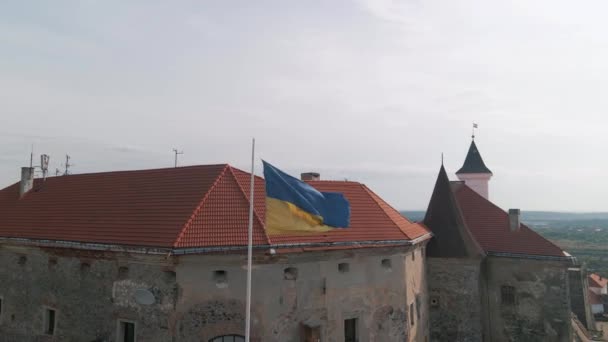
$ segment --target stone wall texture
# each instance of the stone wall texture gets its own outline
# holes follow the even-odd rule
[[[0,318],[0,335],[3,341],[37,341],[88,342],[117,341],[118,319],[136,322],[137,342],[172,342],[207,341],[216,336],[230,334],[244,334],[246,255],[223,255],[154,256],[0,245],[0,296],[3,300]],[[415,247],[360,249],[348,251],[316,252],[282,255],[257,255],[253,272],[252,341],[300,341],[302,326],[320,327],[322,341],[344,341],[344,319],[356,318],[359,341],[425,341],[428,324],[424,258],[419,245]],[[56,333],[52,337],[43,333],[43,311],[46,306],[57,311]],[[144,288],[155,296],[154,304],[146,305],[137,303],[135,293]],[[342,272],[337,268],[339,263],[348,263],[348,271]],[[294,267],[297,272],[284,274],[287,267]],[[409,312],[412,302],[415,313]]]
[[[480,285],[481,259],[455,258],[427,258],[428,276],[429,307],[430,323],[430,341],[436,341],[471,342],[483,340],[482,314]]]
[[[564,262],[498,257],[487,257],[487,262],[488,310],[492,340],[497,342],[508,341],[526,342],[539,341],[572,341],[572,333],[570,324],[571,316],[568,282],[567,266]],[[501,299],[501,286],[512,286],[515,290],[515,303],[511,305],[503,303]]]

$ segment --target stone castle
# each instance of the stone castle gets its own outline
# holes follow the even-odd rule
[[[584,324],[592,324],[585,294],[584,275],[571,256],[521,223],[519,209],[502,210],[489,201],[489,181],[492,176],[473,141],[462,168],[456,173],[460,181],[450,181],[442,164],[423,223],[411,222],[364,184],[347,181],[323,181],[314,173],[302,174],[304,180],[319,190],[343,192],[351,204],[351,226],[347,229],[318,234],[268,236],[265,231],[264,180],[256,176],[254,198],[249,198],[250,174],[228,165],[209,165],[164,169],[83,174],[34,180],[32,168],[22,168],[22,180],[0,191],[0,341],[133,342],[244,342],[247,228],[249,204],[254,204],[254,256],[252,300],[252,341],[359,341],[572,341],[574,337],[572,326],[573,314]]]

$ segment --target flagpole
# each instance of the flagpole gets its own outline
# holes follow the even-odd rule
[[[249,222],[248,227],[248,249],[247,272],[246,297],[246,323],[245,342],[250,342],[251,318],[251,289],[252,267],[253,222],[254,191],[254,167],[255,145],[255,137],[252,140],[251,171],[250,192]]]

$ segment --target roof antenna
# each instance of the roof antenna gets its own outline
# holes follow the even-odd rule
[[[40,157],[41,159],[41,163],[40,167],[42,171],[43,175],[43,181],[45,181],[48,173],[48,167],[50,159],[50,156],[46,154],[42,154]]]
[[[30,162],[30,169],[33,168],[33,160],[34,148],[34,144],[32,144],[31,147]]]
[[[473,125],[472,130],[472,138],[474,141],[475,137],[475,129],[479,128],[478,127],[478,124],[473,122],[472,127]]]
[[[73,166],[74,166],[74,164],[70,164],[69,161],[71,158],[70,156],[66,154],[66,158],[65,167],[64,176],[70,175],[69,174],[69,168]]]
[[[184,154],[183,150],[181,151],[176,150],[178,149],[173,148],[173,151],[175,155],[175,162],[174,167],[177,168],[178,159],[178,155]]]

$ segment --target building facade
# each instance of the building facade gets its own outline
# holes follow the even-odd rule
[[[38,180],[23,188],[21,182],[0,191],[0,321],[2,341],[130,342],[203,341],[218,342],[243,340],[245,325],[246,246],[249,200],[249,174],[227,165],[76,175]],[[313,235],[267,236],[264,229],[264,180],[256,177],[254,237],[254,263],[252,279],[252,341],[425,341],[429,339],[425,249],[430,235],[424,226],[410,222],[364,185],[354,182],[310,181],[311,185],[323,191],[342,191],[351,203],[351,228]]]
[[[449,182],[445,167],[441,167],[424,222],[435,235],[427,248],[431,341],[572,341],[570,296],[568,282],[568,269],[575,262],[571,256],[521,223],[519,209],[511,209],[507,213],[489,201],[488,183],[492,174],[485,165],[473,140],[463,166],[456,174],[461,181]]]

